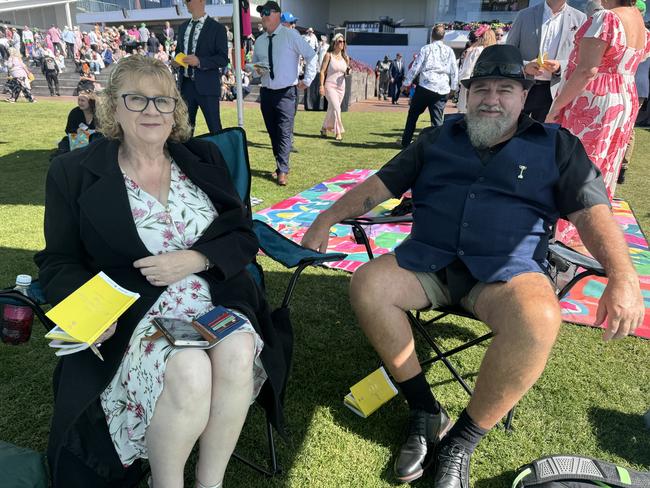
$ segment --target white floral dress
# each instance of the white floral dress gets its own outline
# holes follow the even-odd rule
[[[151,335],[157,330],[150,322],[151,317],[162,316],[189,320],[208,311],[213,308],[207,283],[204,279],[196,275],[192,275],[168,286],[135,328],[122,361],[112,381],[100,396],[112,440],[122,463],[126,468],[139,458],[147,458],[145,432],[153,415],[157,399],[162,392],[165,368],[168,360],[179,350],[172,347],[162,338],[155,341],[140,341],[143,337]],[[124,173],[124,178],[133,217],[141,240],[153,255],[189,248],[197,241],[207,227],[217,217],[217,212],[206,194],[191,182],[172,160],[171,171],[171,182],[167,208],[140,187]],[[254,370],[253,402],[266,378],[259,356],[264,343],[244,315],[232,311],[247,321],[239,332],[254,333],[256,350]]]

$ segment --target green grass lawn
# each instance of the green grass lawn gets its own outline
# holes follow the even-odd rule
[[[291,439],[278,441],[278,455],[285,474],[268,481],[234,460],[226,474],[226,487],[276,486],[289,487],[381,487],[394,485],[391,472],[393,455],[400,441],[408,409],[401,397],[395,398],[368,419],[360,419],[343,406],[342,399],[351,385],[377,367],[377,358],[356,325],[347,298],[348,273],[312,268],[300,280],[292,307],[296,353],[285,407]],[[545,454],[576,453],[607,459],[635,469],[650,469],[650,433],[644,429],[642,415],[650,406],[650,342],[634,338],[603,344],[600,331],[565,324],[543,377],[518,405],[512,434],[497,428],[486,437],[472,458],[472,485],[478,488],[508,487],[518,466]],[[62,134],[70,104],[59,102],[42,102],[35,105],[23,103],[2,107],[0,126],[0,286],[11,283],[17,273],[38,274],[31,257],[43,246],[42,228],[45,175],[48,167],[48,155]],[[264,199],[258,210],[351,168],[376,168],[396,154],[395,145],[407,113],[344,113],[343,120],[347,130],[343,144],[318,137],[323,113],[302,112],[297,116],[295,141],[300,153],[292,155],[292,170],[288,187],[278,188],[267,176],[274,168],[270,145],[259,111],[254,108],[245,111],[253,178],[253,194]],[[37,323],[30,343],[17,347],[0,344],[0,440],[44,451],[52,408],[51,376],[56,360],[42,336],[44,329]],[[649,165],[650,133],[639,129],[635,155],[627,182],[618,193],[632,204],[644,229],[650,229]],[[468,398],[443,367],[438,364],[425,371],[436,395],[454,418],[464,409]],[[444,344],[449,347],[485,331],[484,325],[451,317],[438,330]],[[260,409],[253,408],[240,442],[240,449],[263,461],[264,445]],[[263,258],[272,302],[278,305],[290,274],[286,270]],[[464,375],[473,381],[485,348],[478,346],[457,357]],[[233,108],[223,109],[224,126],[236,125],[236,115]],[[193,478],[191,462],[187,469],[187,487]],[[418,482],[415,486],[431,486],[431,478]]]

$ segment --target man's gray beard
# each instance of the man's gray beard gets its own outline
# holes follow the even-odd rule
[[[497,118],[491,118],[483,117],[475,113],[468,112],[465,116],[465,120],[467,125],[467,131],[471,144],[478,149],[486,149],[493,146],[506,134],[510,131],[516,122],[515,118],[510,116],[504,112]]]

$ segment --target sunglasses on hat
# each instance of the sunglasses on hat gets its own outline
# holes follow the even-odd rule
[[[261,16],[270,16],[272,12],[277,12],[276,10],[268,8],[265,8],[261,10]]]
[[[512,77],[514,76],[523,77],[523,69],[522,65],[514,63],[481,62],[476,64],[472,73],[472,78],[477,77],[483,77],[492,75]]]

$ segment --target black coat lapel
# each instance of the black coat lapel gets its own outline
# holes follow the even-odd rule
[[[94,174],[88,176],[96,180],[86,185],[79,197],[78,201],[80,212],[102,238],[109,247],[118,253],[127,256],[131,261],[151,255],[140,238],[134,222],[123,176],[118,165],[118,157],[119,141],[103,140],[97,143],[97,147],[93,148],[81,164]]]

